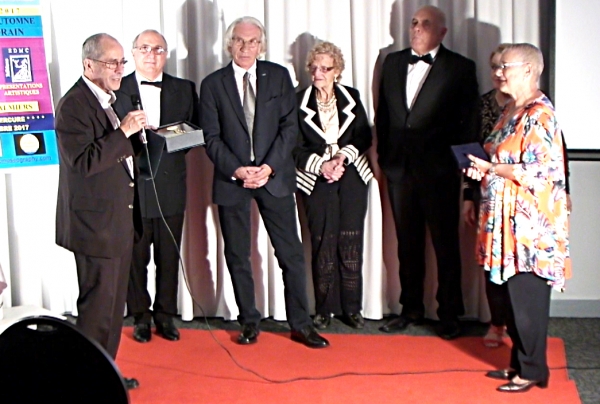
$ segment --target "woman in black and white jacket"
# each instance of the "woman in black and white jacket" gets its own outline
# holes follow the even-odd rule
[[[311,235],[312,255],[312,269],[316,309],[316,314],[313,320],[314,326],[322,330],[329,325],[333,315],[341,315],[344,322],[354,328],[361,328],[365,325],[362,315],[362,271],[364,223],[367,208],[368,182],[373,176],[368,160],[364,154],[371,145],[372,136],[366,113],[356,89],[337,84],[344,69],[344,60],[341,50],[331,42],[321,42],[310,51],[306,61],[313,85],[298,93],[300,139],[293,153],[297,170],[297,183],[305,210]]]

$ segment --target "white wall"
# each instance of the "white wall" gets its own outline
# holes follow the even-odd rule
[[[571,161],[570,165],[571,173],[571,191],[573,206],[570,227],[570,243],[573,268],[573,278],[567,282],[566,292],[562,293],[553,292],[553,300],[551,308],[552,315],[557,316],[590,317],[600,317],[600,210],[599,206],[600,196],[600,162]]]
[[[574,149],[600,149],[600,138],[597,127],[591,121],[592,117],[596,117],[600,106],[600,76],[597,71],[600,64],[600,52],[597,51],[595,42],[600,35],[600,25],[597,20],[600,10],[600,2],[596,0],[556,0],[556,14],[555,95],[555,103],[560,123],[566,135],[568,147]]]

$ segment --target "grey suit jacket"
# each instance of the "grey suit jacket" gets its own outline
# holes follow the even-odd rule
[[[222,205],[234,205],[244,198],[249,191],[231,178],[237,168],[251,165],[250,141],[241,101],[235,81],[233,68],[231,64],[207,76],[201,84],[200,97],[200,121],[205,137],[207,154],[215,166],[213,181],[213,202]],[[264,187],[275,197],[283,197],[291,194],[296,190],[294,162],[291,153],[296,144],[298,132],[295,92],[287,69],[277,64],[264,61],[257,61],[257,89],[253,136],[255,165],[268,164],[272,169],[274,174]]]

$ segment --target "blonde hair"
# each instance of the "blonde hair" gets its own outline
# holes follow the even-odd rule
[[[507,49],[511,44],[509,43],[501,43],[493,50],[489,57],[490,61],[494,58],[494,56],[498,54],[502,54],[506,48]]]
[[[311,65],[312,65],[317,55],[327,55],[333,58],[334,64],[334,68],[338,69],[339,73],[336,79],[340,80],[342,76],[341,75],[345,67],[345,63],[342,52],[340,48],[334,44],[330,42],[324,41],[316,44],[309,52],[307,56],[306,66],[306,70],[310,72]]]

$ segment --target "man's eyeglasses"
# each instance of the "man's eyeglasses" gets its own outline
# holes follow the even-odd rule
[[[124,66],[128,61],[124,59],[120,61],[104,61],[88,58],[91,60],[105,65],[105,67],[111,70],[115,70],[119,67]]]
[[[326,73],[331,71],[336,68],[333,66],[312,66],[312,65],[308,67],[309,72],[312,74],[314,74],[317,70],[321,72],[322,73]]]
[[[530,63],[528,62],[506,62],[508,63],[503,63],[499,65],[493,64],[491,65],[491,69],[494,71],[499,70],[497,69],[506,70],[507,68],[514,67],[524,65]]]
[[[151,47],[153,46],[147,45],[143,45],[138,47],[134,47],[134,49],[136,49],[141,52],[140,53],[144,54],[148,54],[152,52],[153,54],[158,56],[163,55],[167,52],[167,50],[161,46]]]
[[[237,37],[233,37],[232,40],[233,44],[241,48],[245,47],[246,46],[251,49],[253,49],[257,47],[257,46],[262,42],[256,39],[245,40],[241,38]]]

